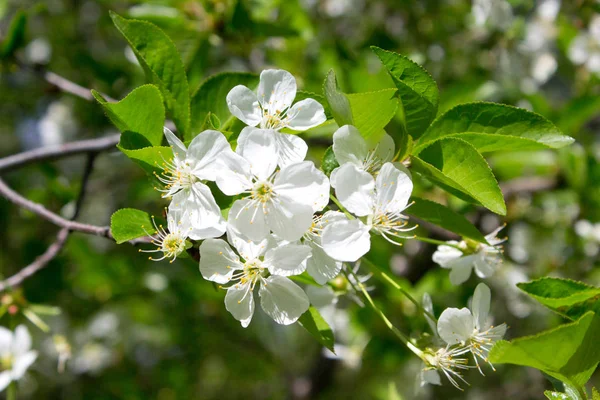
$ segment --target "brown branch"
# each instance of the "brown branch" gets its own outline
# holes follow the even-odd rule
[[[53,72],[49,71],[46,71],[41,73],[44,79],[49,83],[53,85],[62,91],[69,93],[88,101],[93,101],[94,99],[90,89],[81,86],[76,83],[69,80]],[[116,101],[108,96],[104,94],[101,95],[109,101]]]
[[[37,257],[35,261],[4,281],[0,282],[0,292],[10,287],[14,287],[43,268],[60,253],[68,238],[70,230],[64,226],[59,232],[56,239],[41,256]],[[82,207],[85,196],[88,183],[93,169],[93,166],[96,156],[95,152],[88,155],[83,175],[81,181],[81,187],[77,198],[72,220],[76,219]]]
[[[78,141],[55,146],[46,147],[20,153],[0,159],[0,173],[15,169],[29,163],[52,160],[85,153],[95,153],[113,149],[119,141],[120,135],[116,134],[105,137],[93,139]]]
[[[77,222],[66,219],[55,213],[47,209],[43,205],[34,202],[25,198],[13,190],[0,178],[0,195],[4,197],[13,203],[36,214],[62,228],[66,228],[70,231],[75,231],[103,237],[114,240],[109,226],[99,226]],[[131,244],[146,243],[150,243],[152,238],[146,237],[130,241]]]

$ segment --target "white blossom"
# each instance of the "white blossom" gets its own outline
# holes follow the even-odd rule
[[[225,231],[225,221],[210,189],[203,181],[214,181],[219,172],[223,168],[220,162],[221,158],[224,154],[233,154],[229,144],[221,132],[211,130],[203,131],[192,140],[188,149],[168,128],[164,128],[164,133],[173,151],[173,159],[164,162],[162,175],[156,174],[157,178],[164,184],[163,197],[172,197],[172,206],[185,212],[192,228],[188,236],[195,240],[221,236]]]
[[[228,220],[236,229],[253,241],[260,241],[271,231],[282,239],[292,241],[299,240],[311,226],[314,212],[321,211],[329,202],[329,180],[321,171],[317,170],[312,162],[304,161],[288,165],[277,171],[277,155],[274,137],[261,130],[251,129],[243,142],[239,143],[235,153],[223,155],[222,160],[226,166],[217,178],[217,186],[227,195],[245,195],[242,199],[236,201],[230,209]]]
[[[448,241],[448,245],[440,245],[432,256],[432,260],[444,268],[450,269],[450,280],[452,284],[458,285],[466,281],[474,269],[477,276],[481,278],[487,278],[493,275],[498,266],[502,261],[501,255],[502,251],[500,244],[507,239],[500,239],[496,236],[503,227],[503,225],[484,237],[489,244],[477,243],[471,241]]]
[[[0,372],[0,391],[4,390],[11,382],[20,380],[28,369],[36,359],[38,354],[36,351],[31,350],[31,337],[27,329],[24,325],[19,325],[14,332],[14,333],[4,327],[0,327],[0,365],[2,368],[2,372]]]
[[[437,328],[440,337],[449,345],[459,345],[466,346],[473,356],[479,370],[481,372],[478,360],[479,359],[489,363],[487,356],[492,347],[495,342],[503,337],[507,328],[506,324],[494,326],[489,323],[489,314],[491,298],[491,293],[489,288],[481,282],[476,288],[473,296],[471,310],[464,308],[460,309],[454,308],[448,308],[442,312],[438,321]]]
[[[225,301],[226,308],[244,327],[248,326],[253,316],[255,307],[254,292],[255,286],[259,287],[258,292],[263,310],[279,324],[288,325],[294,323],[309,307],[309,300],[304,291],[286,276],[299,275],[306,269],[306,261],[312,252],[309,246],[293,243],[279,244],[273,237],[266,238],[259,242],[253,242],[236,231],[230,226],[227,233],[229,242],[233,244],[235,251],[222,239],[206,239],[200,247],[200,272],[205,279],[224,285],[227,290]]]
[[[392,161],[395,153],[395,145],[393,139],[386,132],[379,142],[371,146],[367,142],[361,135],[357,128],[351,125],[344,125],[335,132],[333,136],[333,144],[332,148],[337,161],[342,166],[349,163],[355,166],[359,171],[363,171],[375,176],[376,174],[386,162]],[[336,175],[338,167],[331,174]]]
[[[256,93],[242,85],[235,86],[228,94],[226,99],[230,112],[250,127],[255,127],[264,130],[274,137],[277,146],[278,164],[282,167],[294,162],[302,161],[306,157],[307,146],[305,142],[297,136],[278,132],[283,128],[287,128],[297,131],[304,131],[324,123],[326,119],[323,106],[314,99],[308,98],[291,105],[296,97],[297,87],[295,79],[288,71],[268,69],[263,71],[260,76],[260,82]]]
[[[312,255],[307,261],[307,272],[314,278],[316,282],[322,285],[334,278],[340,273],[342,267],[342,263],[330,257],[323,249],[321,237],[323,231],[325,227],[337,221],[348,220],[343,213],[335,211],[327,211],[325,214],[313,217],[313,222],[310,228],[304,235],[304,243],[308,245],[312,250]]]
[[[401,213],[407,208],[413,186],[409,172],[402,165],[386,163],[382,166],[375,180],[369,173],[359,170],[353,163],[346,163],[339,168],[332,180],[338,198],[342,204],[349,211],[360,218],[336,221],[325,228],[322,235],[322,245],[326,253],[333,258],[340,261],[356,261],[370,250],[370,232],[378,234],[393,244],[399,244],[396,240],[400,238],[404,238],[403,233],[413,228],[407,228],[407,217]]]
[[[188,248],[187,241],[190,234],[193,230],[189,213],[171,204],[167,212],[167,230],[161,225],[157,225],[153,216],[152,221],[156,232],[154,235],[150,232],[146,231],[148,236],[153,236],[152,242],[157,247],[152,250],[146,250],[140,249],[139,252],[154,253],[162,253],[162,257],[156,258],[148,257],[154,261],[160,261],[164,259],[170,259],[171,264],[183,252]],[[143,225],[142,229],[146,229]]]
[[[596,15],[590,20],[588,31],[580,34],[574,38],[569,47],[568,54],[572,62],[578,65],[584,65],[591,72],[597,73],[600,72],[600,15]]]

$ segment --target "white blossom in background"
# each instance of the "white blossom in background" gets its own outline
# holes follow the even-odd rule
[[[589,24],[588,31],[580,34],[573,39],[568,50],[568,55],[572,62],[577,65],[584,65],[591,72],[596,73],[600,72],[600,15],[594,15]]]
[[[223,193],[229,196],[243,194],[244,198],[235,201],[229,212],[228,222],[243,234],[253,241],[261,241],[271,231],[282,239],[292,241],[299,240],[311,226],[314,212],[323,210],[329,201],[329,180],[312,162],[304,161],[288,165],[276,172],[278,159],[275,138],[266,131],[249,128],[247,135],[237,148],[236,153],[224,154],[221,159],[225,167],[217,177],[217,184]]]
[[[335,132],[333,136],[333,144],[332,148],[336,159],[341,166],[348,164],[354,166],[357,171],[363,171],[375,176],[385,163],[392,161],[395,153],[395,145],[391,136],[385,133],[379,142],[370,147],[367,142],[361,135],[357,128],[351,125],[344,125]],[[332,176],[336,174],[339,167],[332,171]]]
[[[342,267],[342,263],[330,257],[323,249],[321,237],[322,233],[326,226],[337,221],[347,220],[347,218],[343,213],[335,211],[328,211],[322,215],[313,217],[313,222],[310,228],[304,235],[304,244],[308,245],[312,251],[311,257],[307,261],[307,272],[314,278],[317,283],[323,285],[328,281],[336,277],[340,272]]]
[[[473,270],[481,278],[487,278],[493,275],[498,266],[502,261],[502,247],[499,245],[507,239],[501,239],[497,237],[498,233],[505,226],[501,226],[486,236],[485,237],[489,245],[481,243],[475,243],[471,241],[448,241],[448,245],[440,245],[434,253],[432,257],[433,261],[440,265],[441,267],[450,269],[450,280],[452,284],[458,285],[464,282],[470,277]]]
[[[31,350],[31,337],[27,329],[24,325],[20,325],[15,329],[14,333],[4,327],[0,327],[0,365],[2,368],[2,372],[0,372],[0,391],[6,389],[11,382],[20,380],[28,369],[36,359],[38,355],[37,351]]]
[[[171,208],[180,208],[185,214],[192,228],[188,235],[191,239],[198,240],[221,236],[225,231],[226,226],[225,221],[210,189],[203,181],[214,181],[218,173],[222,168],[220,161],[224,154],[233,153],[229,144],[222,133],[212,130],[203,131],[192,140],[188,148],[165,126],[164,133],[173,151],[173,159],[164,162],[162,174],[154,174],[166,187],[162,189],[163,197],[172,198]]]
[[[231,113],[250,127],[257,127],[273,137],[276,144],[279,165],[283,167],[289,164],[304,160],[307,152],[307,144],[298,136],[277,132],[285,127],[297,131],[304,131],[317,126],[326,121],[326,117],[323,106],[314,99],[308,98],[293,104],[297,91],[296,80],[288,71],[270,69],[262,71],[258,88],[256,93],[245,86],[239,85],[231,89],[226,98],[227,104]]]
[[[513,15],[512,8],[509,2],[505,0],[473,0],[472,12],[476,25],[481,27],[486,25],[491,28],[503,31],[508,29],[512,25],[513,19]]]
[[[489,288],[481,282],[476,288],[473,296],[471,310],[467,308],[458,309],[456,308],[448,308],[443,311],[438,321],[437,328],[439,336],[449,345],[457,345],[466,346],[472,354],[478,369],[482,373],[478,358],[489,364],[488,354],[494,343],[502,338],[506,331],[507,327],[504,323],[497,326],[491,325],[489,321],[489,314],[491,299],[491,293]],[[489,365],[493,368],[492,364]]]
[[[407,217],[401,213],[408,207],[408,203],[413,187],[410,174],[402,165],[387,163],[382,166],[375,180],[369,173],[362,171],[357,171],[354,165],[349,162],[339,168],[332,181],[338,199],[347,210],[360,218],[337,221],[329,225],[323,230],[322,239],[323,250],[331,257],[340,261],[356,261],[370,250],[370,232],[379,234],[393,244],[400,244],[395,240],[405,238],[404,233],[412,229],[407,227]]]
[[[152,217],[154,228],[156,232],[154,235],[150,232],[146,231],[147,235],[153,237],[152,243],[157,248],[149,250],[140,249],[139,252],[154,253],[161,253],[163,257],[155,258],[149,257],[150,260],[159,261],[166,259],[170,259],[171,264],[183,252],[189,247],[186,241],[193,231],[191,224],[190,211],[175,207],[173,202],[168,209],[167,214],[167,230],[161,225],[157,225]],[[143,225],[142,229],[146,229]]]
[[[229,226],[227,236],[236,251],[226,242],[220,239],[206,239],[200,247],[200,272],[205,279],[223,285],[227,292],[225,299],[226,309],[246,328],[253,317],[255,307],[254,290],[257,286],[262,308],[277,324],[288,325],[294,323],[309,307],[309,299],[303,290],[287,277],[300,274],[306,269],[306,261],[311,254],[310,247],[295,243],[280,244],[270,236],[259,242],[252,242]]]

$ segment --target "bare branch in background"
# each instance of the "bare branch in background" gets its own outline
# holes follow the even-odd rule
[[[113,149],[119,141],[120,135],[116,134],[101,138],[78,141],[55,146],[46,147],[20,153],[0,159],[0,173],[13,170],[27,164],[37,162],[53,160],[79,154],[90,153],[95,153]]]
[[[511,180],[500,184],[500,187],[504,196],[507,197],[517,194],[532,193],[550,190],[557,186],[557,182],[554,178],[536,177],[524,177]]]

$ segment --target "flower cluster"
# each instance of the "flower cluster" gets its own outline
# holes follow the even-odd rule
[[[405,165],[395,161],[396,151],[393,139],[383,131],[366,140],[355,126],[343,125],[333,135],[333,152],[339,166],[332,171],[329,178],[310,161],[306,161],[308,144],[288,130],[305,131],[326,121],[323,105],[312,99],[305,99],[293,104],[296,94],[296,83],[292,75],[283,70],[264,70],[257,91],[241,86],[232,88],[226,99],[231,113],[247,125],[240,131],[234,149],[222,133],[212,130],[201,132],[186,146],[166,127],[165,134],[174,156],[164,163],[164,172],[155,176],[164,185],[160,190],[171,202],[167,209],[167,228],[155,226],[154,242],[156,249],[146,251],[162,254],[154,260],[174,259],[198,243],[200,273],[204,279],[214,282],[225,291],[225,307],[245,328],[251,323],[258,300],[263,311],[279,324],[290,325],[309,309],[310,301],[304,289],[293,281],[294,277],[306,273],[318,284],[335,286],[336,278],[346,263],[353,263],[357,269],[363,256],[370,250],[372,234],[398,246],[416,226],[409,223],[405,214],[413,188],[411,175]],[[491,344],[504,334],[505,326],[491,327],[487,321],[491,291],[481,283],[475,291],[472,310],[448,308],[436,322],[430,310],[424,313],[436,335],[435,346],[421,350],[410,344],[427,365],[422,374],[425,382],[440,384],[439,370],[456,386],[462,378],[459,370],[469,368],[466,353],[472,353],[479,369],[479,359],[486,361]],[[432,259],[443,267],[451,269],[450,280],[456,284],[464,282],[474,269],[480,277],[490,276],[499,260],[500,248],[496,230],[486,237],[487,244],[464,241],[441,244]],[[353,289],[358,286],[373,307],[368,290],[352,270],[346,268],[346,278]],[[207,182],[232,200],[222,211]],[[431,310],[431,300],[425,309]]]
[[[472,355],[476,368],[483,374],[480,361],[487,363],[493,368],[487,357],[494,343],[503,337],[508,327],[504,324],[494,326],[490,324],[489,315],[491,300],[491,293],[489,288],[481,282],[476,288],[472,300],[471,309],[465,308],[448,308],[443,311],[436,323],[431,317],[427,317],[435,336],[433,346],[425,350],[422,357],[426,365],[421,374],[422,384],[441,384],[439,372],[442,372],[455,387],[460,388],[459,381],[466,383],[462,375],[461,371],[472,368],[467,357],[468,352]],[[430,297],[426,294],[422,305],[429,315],[434,315]]]
[[[378,234],[395,244],[407,229],[407,219],[402,213],[407,206],[412,189],[411,175],[402,164],[392,163],[395,146],[391,137],[383,135],[379,143],[368,144],[354,126],[343,126],[334,135],[334,152],[341,166],[331,173],[331,185],[339,199],[340,210],[326,210],[330,200],[330,179],[310,161],[305,161],[308,145],[299,137],[281,130],[305,131],[326,121],[323,105],[312,99],[305,99],[293,104],[296,94],[296,82],[292,75],[282,70],[264,70],[256,92],[244,86],[235,86],[228,94],[226,100],[231,113],[247,125],[237,137],[237,146],[233,149],[223,134],[213,130],[202,131],[187,146],[165,127],[165,135],[173,151],[173,158],[164,162],[162,174],[155,174],[163,186],[160,190],[171,202],[167,209],[167,229],[157,225],[154,237],[155,249],[146,251],[163,254],[154,260],[174,259],[192,246],[191,241],[200,241],[200,272],[205,279],[218,283],[226,291],[225,307],[245,327],[250,323],[255,309],[254,292],[258,293],[263,310],[277,322],[285,325],[293,323],[310,307],[307,295],[290,277],[307,272],[318,284],[324,284],[339,275],[344,261],[356,261],[370,249],[370,233]],[[228,211],[221,211],[208,185],[211,180],[222,193],[235,199]]]

